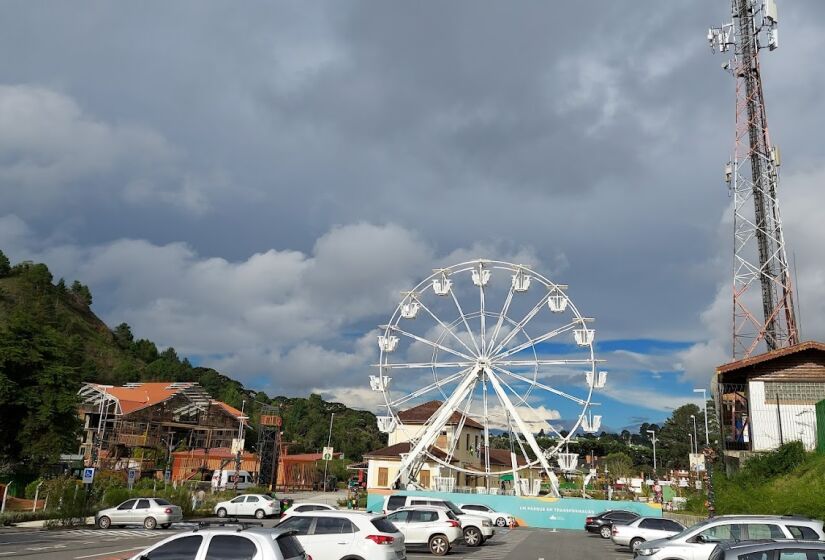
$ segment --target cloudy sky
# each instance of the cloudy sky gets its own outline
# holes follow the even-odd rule
[[[304,395],[311,390],[368,409],[376,401],[367,384],[368,365],[376,359],[375,326],[386,321],[403,291],[438,267],[478,256],[525,262],[563,284],[584,314],[596,317],[598,350],[611,374],[602,401],[606,424],[613,428],[666,417],[670,409],[694,398],[691,388],[707,386],[713,366],[728,358],[731,251],[730,200],[721,173],[732,149],[734,84],[706,43],[707,27],[728,19],[728,4],[709,0],[549,2],[208,2],[18,2],[0,5],[0,247],[14,260],[43,260],[60,276],[85,282],[94,290],[94,310],[111,325],[127,321],[136,333],[272,394]],[[781,1],[781,49],[762,57],[772,139],[783,148],[781,199],[787,241],[797,266],[803,338],[825,338],[825,219],[825,143],[821,142],[825,84],[821,53],[825,50],[825,4],[819,0]]]

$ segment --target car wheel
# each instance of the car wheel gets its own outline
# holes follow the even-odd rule
[[[254,515],[256,519],[262,519],[266,517],[265,512],[261,509],[257,509],[259,510],[256,510]]]
[[[429,549],[432,554],[437,556],[441,556],[446,555],[449,551],[450,547],[448,539],[443,535],[433,535],[429,540]]]
[[[498,517],[495,522],[496,526],[500,527],[504,527],[507,526],[507,522],[505,518],[501,517]]]
[[[478,528],[470,526],[464,529],[463,533],[464,537],[465,544],[470,547],[476,547],[481,545],[483,541],[482,536]]]
[[[111,525],[111,521],[109,517],[105,516],[102,516],[98,519],[97,524],[100,529],[108,529]]]
[[[612,531],[611,527],[609,526],[602,526],[600,530],[600,536],[605,539],[607,539],[611,537]]]
[[[216,513],[219,518],[225,518],[227,514],[227,512],[225,508],[219,508]]]
[[[644,541],[644,539],[638,537],[632,539],[629,544],[630,548],[634,553]]]
[[[151,517],[148,517],[144,519],[143,525],[145,529],[152,530],[156,528],[157,524],[157,522],[155,518]]]

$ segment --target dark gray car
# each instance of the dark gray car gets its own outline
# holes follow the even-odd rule
[[[737,560],[741,559],[754,560],[818,560],[825,557],[825,542],[817,540],[763,540],[761,541],[751,541],[727,542],[718,544],[710,556],[708,560]]]

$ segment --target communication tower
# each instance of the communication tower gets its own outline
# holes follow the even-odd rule
[[[779,149],[770,143],[758,54],[763,49],[775,50],[778,46],[778,18],[775,0],[731,0],[732,22],[709,30],[708,37],[713,51],[732,52],[732,59],[722,66],[736,79],[736,126],[734,156],[725,167],[725,178],[734,201],[733,324],[732,354],[734,359],[744,358],[756,352],[781,348],[798,343],[798,332],[795,318],[792,283],[788,265],[777,194],[781,161]],[[756,311],[761,303],[761,314]]]
[[[259,466],[258,485],[268,487],[271,491],[277,483],[279,455],[280,456],[282,419],[278,407],[270,405],[261,405],[257,448],[260,462]]]

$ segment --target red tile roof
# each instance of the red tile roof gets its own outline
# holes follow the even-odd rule
[[[217,406],[221,408],[228,413],[237,419],[239,419],[242,417],[246,418],[245,413],[226,403],[221,401],[213,400],[212,404]]]
[[[137,410],[160,403],[167,400],[175,395],[183,389],[180,387],[172,387],[170,382],[147,382],[135,386],[113,387],[96,384],[92,384],[99,390],[107,393],[118,399],[122,414],[128,414]]]
[[[403,424],[424,424],[432,417],[444,402],[437,400],[432,400],[401,412],[397,415]],[[457,411],[452,414],[447,422],[448,425],[458,425],[462,414]],[[479,429],[483,429],[483,426],[468,416],[464,425],[468,427]]]
[[[364,458],[397,458],[404,453],[409,453],[410,449],[410,442],[401,442],[388,447],[387,447],[364,454]],[[430,446],[429,452],[436,457],[443,460],[446,460],[447,456],[445,452],[435,447]]]
[[[726,373],[792,354],[808,350],[816,350],[821,352],[825,352],[825,343],[813,341],[808,341],[787,347],[782,348],[729,363],[721,365],[716,368],[717,373]]]
[[[500,449],[490,448],[490,464],[497,466],[505,466],[511,469],[512,463],[509,449]],[[526,459],[518,452],[516,452],[516,457],[517,465],[522,466],[527,464]],[[479,461],[484,464],[484,455],[482,451]]]
[[[305,453],[303,454],[285,454],[280,456],[280,460],[283,460],[285,462],[310,462],[319,461],[323,459],[323,453]],[[338,452],[333,454],[333,458],[341,458],[342,453]]]

